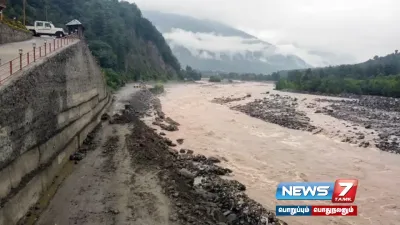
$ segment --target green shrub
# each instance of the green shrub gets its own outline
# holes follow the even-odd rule
[[[221,78],[218,76],[212,76],[209,78],[209,82],[221,82]]]
[[[164,85],[160,83],[156,83],[158,84],[155,84],[153,88],[150,89],[150,91],[154,94],[160,94],[164,92],[165,91],[164,89]]]

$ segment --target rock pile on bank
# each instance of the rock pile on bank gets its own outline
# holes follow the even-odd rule
[[[312,131],[316,129],[316,127],[310,124],[310,118],[306,116],[304,112],[297,110],[298,102],[297,104],[298,99],[287,96],[282,96],[278,94],[271,94],[270,98],[258,99],[252,102],[248,103],[244,105],[240,105],[231,107],[231,109],[239,111],[256,118],[285,127],[293,129],[300,130]]]
[[[400,154],[400,144],[399,140],[400,134],[400,99],[372,96],[362,96],[356,100],[342,100],[320,99],[316,101],[331,103],[326,107],[322,108],[322,112],[336,118],[352,122],[369,130],[376,130],[378,133],[378,137],[375,141],[377,147],[383,151],[386,151]],[[365,143],[364,143],[364,145],[370,145]]]
[[[169,217],[170,221],[177,224],[212,225],[277,225],[286,223],[276,218],[275,214],[248,197],[244,192],[247,188],[238,181],[229,180],[221,178],[221,175],[228,175],[233,172],[229,169],[219,166],[220,159],[213,157],[208,158],[202,155],[196,155],[193,150],[185,149],[181,149],[179,152],[169,147],[166,142],[166,138],[156,133],[152,129],[148,127],[134,115],[136,107],[140,105],[134,105],[116,117],[125,117],[123,118],[114,118],[115,121],[123,121],[127,123],[133,124],[132,133],[126,137],[127,148],[131,156],[132,162],[139,170],[153,171],[157,174],[164,192],[169,198],[174,207]],[[171,124],[175,121],[168,119]]]
[[[211,101],[214,103],[221,104],[226,104],[232,102],[245,100],[246,98],[250,98],[251,96],[252,95],[248,94],[246,96],[234,98],[235,97],[227,97],[215,98]]]

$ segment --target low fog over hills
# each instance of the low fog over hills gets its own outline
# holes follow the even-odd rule
[[[311,66],[298,56],[290,54],[282,54],[277,47],[267,42],[260,40],[253,36],[244,32],[214,21],[201,20],[182,15],[163,13],[155,11],[143,11],[144,16],[151,20],[162,33],[170,45],[174,53],[183,66],[188,65],[200,70],[213,70],[231,72],[241,72],[268,73],[284,69],[294,69],[305,68]]]

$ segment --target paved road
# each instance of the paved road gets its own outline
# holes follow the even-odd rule
[[[60,48],[66,44],[60,44],[66,40],[60,39],[55,39],[52,37],[35,37],[30,40],[25,41],[21,42],[17,42],[0,45],[0,61],[1,59],[0,68],[0,83],[9,78],[11,74],[14,74],[19,71],[23,68],[30,64],[34,61],[33,44],[36,43],[35,57],[37,61],[40,57],[49,56],[51,46],[51,54],[53,54],[54,48],[54,42],[56,42],[56,53]],[[23,50],[22,60],[22,64],[20,63],[19,54],[19,49]],[[46,41],[48,43],[46,49],[45,49],[44,45]],[[8,63],[12,60],[12,64]],[[74,40],[75,43],[78,40]]]
[[[37,46],[43,46],[45,41],[51,42],[50,41],[55,38],[49,37],[35,37],[30,40],[25,41],[21,42],[7,43],[9,44],[0,45],[0,54],[1,64],[3,64],[19,56],[19,49],[23,49],[23,52],[26,53],[33,50],[33,43],[37,43]]]

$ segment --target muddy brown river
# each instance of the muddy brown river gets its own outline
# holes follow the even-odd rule
[[[342,225],[351,224],[400,224],[400,194],[398,190],[400,186],[400,155],[383,152],[373,147],[369,148],[361,148],[356,145],[341,142],[337,133],[345,132],[346,122],[321,114],[315,114],[313,110],[307,109],[304,104],[320,97],[311,95],[287,93],[274,91],[272,84],[249,83],[221,84],[204,84],[183,84],[166,86],[166,92],[161,98],[164,112],[169,116],[181,124],[179,132],[168,132],[167,136],[173,140],[184,137],[185,143],[178,148],[187,148],[192,149],[201,154],[223,157],[228,160],[223,164],[234,171],[234,178],[246,185],[248,195],[270,209],[275,209],[276,204],[330,204],[330,202],[322,201],[276,201],[275,194],[277,183],[285,181],[333,181],[339,178],[356,178],[360,180],[355,203],[359,206],[359,217],[291,217],[281,218],[291,224],[338,224]],[[304,110],[311,119],[312,124],[324,128],[324,132],[316,135],[305,131],[292,130],[251,117],[239,112],[231,110],[228,106],[240,104],[259,98],[263,98],[266,91],[283,95],[291,95],[304,100],[299,109]],[[212,99],[217,97],[242,96],[248,93],[253,96],[249,99],[224,105],[212,103]]]

